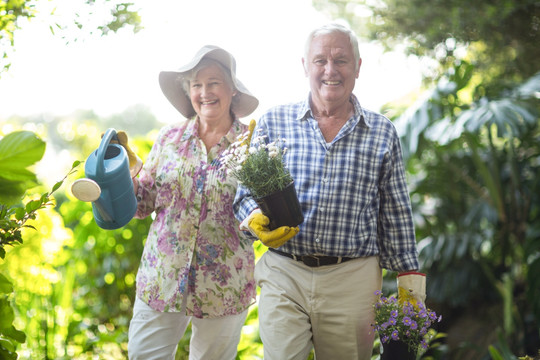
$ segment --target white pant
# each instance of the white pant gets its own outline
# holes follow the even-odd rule
[[[382,287],[382,272],[379,266],[377,257],[359,258],[341,264],[311,268],[298,261],[267,251],[257,262],[255,270],[255,278],[261,289],[259,301],[259,329],[264,348],[264,360],[305,360],[313,347],[317,360],[352,359],[370,360],[372,352],[374,335],[371,325],[374,319],[373,305],[376,299],[374,292]]]
[[[128,355],[130,360],[174,360],[177,346],[183,336],[190,320],[192,324],[192,335],[190,341],[189,360],[234,360],[236,356],[238,343],[240,339],[241,331],[247,315],[248,309],[240,314],[221,318],[201,319],[174,312],[163,312],[155,311],[137,297],[136,299],[129,328]]]

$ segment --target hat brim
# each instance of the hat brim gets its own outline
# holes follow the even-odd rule
[[[259,103],[258,99],[250,93],[240,80],[236,79],[236,63],[234,57],[226,51],[216,46],[208,45],[200,49],[192,60],[187,64],[174,71],[162,71],[159,75],[159,84],[165,96],[174,107],[186,118],[190,118],[196,115],[190,99],[182,87],[178,79],[190,71],[199,64],[202,59],[209,58],[220,62],[224,67],[230,71],[230,75],[237,92],[236,99],[233,103],[231,109],[238,118],[244,117],[252,113],[257,107]]]

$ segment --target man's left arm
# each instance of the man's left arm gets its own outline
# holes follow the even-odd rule
[[[381,246],[381,264],[385,267],[399,272],[397,279],[399,301],[408,301],[425,303],[426,294],[426,278],[425,274],[418,272],[419,267],[418,256],[410,198],[406,179],[401,147],[397,133],[394,139],[381,189],[381,206],[379,216],[379,242]]]

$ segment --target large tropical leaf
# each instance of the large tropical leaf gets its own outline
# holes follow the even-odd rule
[[[0,140],[0,202],[11,204],[19,200],[24,193],[25,189],[36,182],[36,178],[35,174],[26,168],[34,164],[42,158],[45,150],[46,143],[38,137],[33,132],[27,131],[18,131],[10,133]]]
[[[540,72],[539,72],[524,83],[517,87],[515,93],[519,97],[525,99],[532,98],[536,98],[536,99],[540,98]]]
[[[483,101],[478,105],[461,113],[456,122],[464,125],[467,131],[472,132],[477,132],[483,127],[489,127],[494,124],[497,129],[497,135],[500,137],[510,136],[511,137],[519,137],[523,132],[527,131],[528,125],[534,124],[537,119],[537,115],[534,109],[527,106],[528,105],[517,100],[505,98],[505,99],[487,101]]]

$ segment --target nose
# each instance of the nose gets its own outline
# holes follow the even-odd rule
[[[209,87],[205,85],[204,84],[201,88],[201,94],[202,96],[206,96],[210,91]]]
[[[325,65],[325,73],[329,74],[333,74],[331,73],[335,72],[335,66],[334,62],[330,61],[328,61]]]

